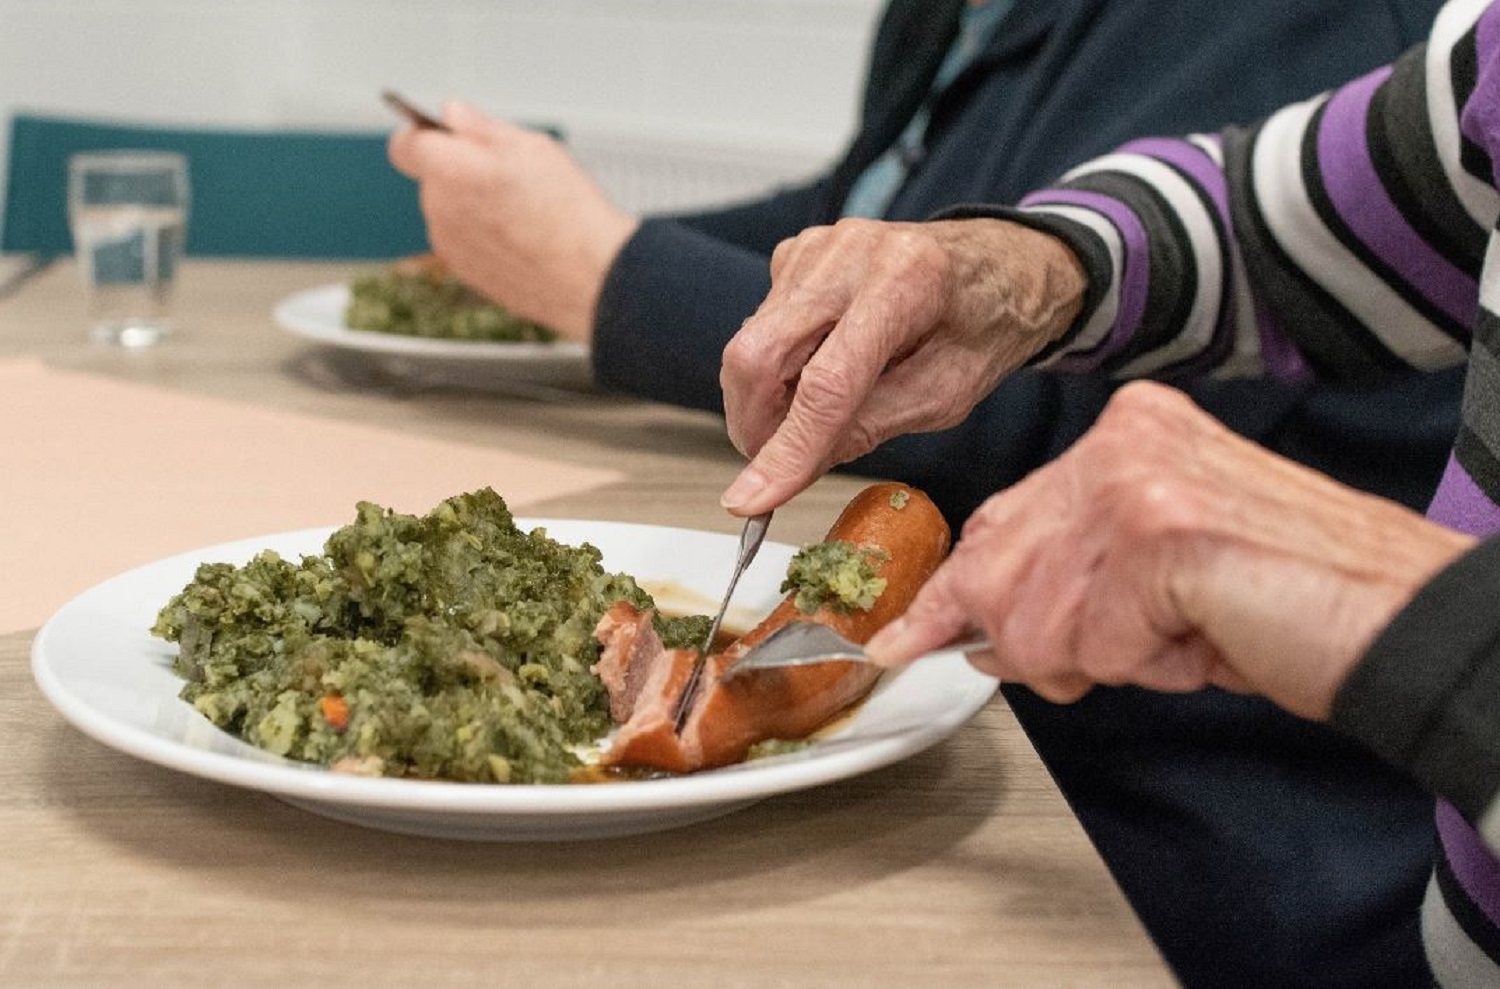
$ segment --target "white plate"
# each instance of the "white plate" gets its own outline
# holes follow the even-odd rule
[[[350,295],[349,285],[340,283],[306,290],[283,299],[273,310],[273,318],[283,329],[316,343],[374,356],[417,362],[425,369],[451,367],[559,384],[587,384],[590,374],[588,348],[581,343],[561,341],[555,343],[475,341],[426,338],[352,329],[344,321]]]
[[[913,755],[953,733],[989,700],[997,686],[955,653],[942,655],[886,677],[855,715],[833,734],[796,753],[678,778],[583,785],[488,785],[353,777],[271,755],[222,732],[177,697],[182,683],[170,670],[175,648],[147,632],[161,606],[190,581],[199,562],[243,563],[261,549],[273,549],[290,559],[319,552],[330,529],[315,529],[213,546],[146,565],[95,586],[61,608],[41,629],[32,647],[33,675],[45,695],[69,721],[96,740],[139,758],[219,782],[258,789],[313,812],[360,825],[413,834],[476,840],[572,840],[651,832],[716,817],[770,796],[851,777]],[[591,542],[600,549],[607,569],[635,574],[665,605],[704,610],[726,584],[738,537],[674,528],[590,521],[519,519],[523,529],[539,525],[566,543]],[[794,547],[768,542],[738,588],[732,622],[750,624],[780,600],[777,588]]]

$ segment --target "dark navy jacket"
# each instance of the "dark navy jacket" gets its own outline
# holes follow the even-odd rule
[[[1130,690],[1097,690],[1078,704],[1061,708],[1009,687],[1006,696],[1177,974],[1190,985],[1405,985],[1427,979],[1415,922],[1433,835],[1428,797],[1333,731],[1278,713],[1270,705],[1213,691],[1177,698]],[[1177,134],[1247,121],[1379,66],[1425,37],[1440,0],[1179,0],[1019,0],[988,50],[933,104],[926,151],[889,209],[892,219],[919,219],[964,202],[1010,203],[1076,164],[1144,134]],[[733,208],[645,222],[619,256],[605,284],[596,320],[595,371],[601,385],[676,404],[721,412],[718,360],[724,344],[770,288],[766,259],[776,243],[809,225],[834,221],[853,178],[889,145],[927,95],[931,78],[955,32],[961,0],[893,0],[882,19],[872,54],[860,128],[845,156],[817,181]],[[1425,508],[1456,430],[1460,379],[1456,371],[1375,390],[1244,382],[1189,387],[1198,402],[1241,433],[1352,484]],[[964,424],[942,433],[898,438],[851,467],[859,472],[899,478],[927,489],[956,524],[987,496],[1064,450],[1093,420],[1111,390],[1104,382],[1024,373],[1004,383]]]

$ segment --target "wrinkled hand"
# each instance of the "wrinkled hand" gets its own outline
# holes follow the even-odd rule
[[[544,134],[486,118],[464,104],[447,105],[442,118],[452,133],[408,128],[395,132],[389,142],[389,157],[397,169],[419,182],[421,204],[433,252],[462,280],[521,316],[547,325],[568,338],[588,342],[592,329],[595,305],[606,274],[617,253],[639,224],[636,218],[615,206],[558,142]]]
[[[1050,235],[992,218],[905,224],[853,219],[809,230],[779,245],[771,259],[772,288],[763,304],[725,348],[721,373],[730,438],[752,461],[725,494],[724,505],[736,514],[750,515],[779,506],[834,465],[867,453],[881,442],[902,433],[942,429],[957,424],[996,383],[1065,331],[1080,309],[1085,275],[1070,251]]]
[[[1471,538],[1432,523],[1401,506],[1351,489],[1239,438],[1170,388],[1138,382],[1119,390],[1093,429],[1062,457],[985,503],[968,522],[954,551],[900,618],[869,643],[877,660],[894,665],[978,627],[990,637],[994,651],[976,658],[976,666],[1005,680],[1025,682],[1050,699],[1070,702],[1097,684],[1130,684],[1163,691],[1188,691],[1211,685],[1262,694],[1294,714],[1326,719],[1336,690],[1376,636],[1419,587],[1474,543]]]

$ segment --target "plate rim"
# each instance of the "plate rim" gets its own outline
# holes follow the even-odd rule
[[[430,814],[491,816],[498,820],[559,815],[637,814],[751,801],[850,778],[913,756],[949,736],[979,712],[993,697],[999,683],[974,669],[960,653],[944,653],[893,674],[877,691],[898,688],[903,678],[924,675],[958,676],[966,681],[954,687],[961,700],[915,730],[884,737],[859,738],[840,752],[837,732],[822,743],[825,749],[812,756],[793,755],[677,777],[595,784],[532,784],[509,786],[454,782],[359,777],[333,773],[325,767],[288,760],[262,762],[227,753],[191,747],[100,710],[72,692],[47,659],[48,644],[73,617],[116,588],[144,578],[148,571],[256,552],[267,541],[321,541],[338,526],[320,526],[213,544],[144,563],[97,583],[66,602],[45,622],[31,643],[32,676],[48,701],[72,726],[98,742],[146,762],[202,778],[278,796],[324,804]],[[641,523],[517,516],[516,523],[526,529],[574,524],[723,538],[731,553],[736,537],[710,531]],[[786,544],[770,543],[766,546],[794,549]],[[223,731],[203,718],[208,729]]]
[[[479,360],[519,363],[588,363],[591,348],[574,341],[559,341],[551,343],[447,340],[351,329],[341,321],[335,324],[309,318],[300,311],[301,307],[320,303],[325,297],[339,300],[329,304],[341,310],[347,302],[351,286],[346,282],[336,282],[301,290],[281,298],[272,309],[273,321],[284,330],[309,341],[354,351],[424,358]]]

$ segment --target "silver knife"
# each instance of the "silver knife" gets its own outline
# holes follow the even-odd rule
[[[740,577],[753,560],[763,542],[772,517],[772,511],[747,518],[742,530],[738,551],[737,561],[719,608],[693,667],[687,683],[679,698],[674,717],[674,731],[680,734],[701,685],[704,667]]]

